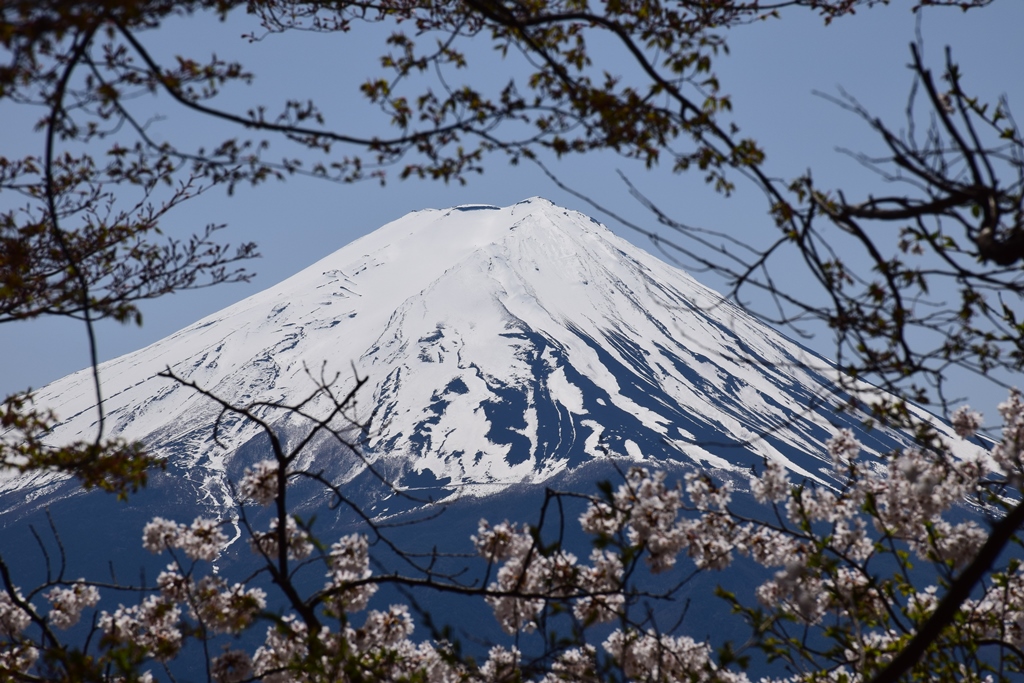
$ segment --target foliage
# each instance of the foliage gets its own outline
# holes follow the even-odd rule
[[[1020,304],[1024,285],[1020,265],[1024,257],[1024,138],[1004,100],[990,106],[966,90],[964,77],[948,49],[941,79],[925,66],[917,45],[911,46],[911,65],[915,78],[908,101],[905,128],[900,132],[872,115],[849,95],[830,100],[864,120],[884,143],[887,155],[880,158],[859,154],[854,157],[893,189],[856,201],[842,191],[821,188],[810,173],[791,181],[771,180],[754,170],[753,179],[769,198],[769,211],[779,231],[763,249],[740,243],[727,234],[694,227],[673,219],[634,188],[633,193],[681,238],[673,246],[684,260],[720,274],[731,284],[731,294],[740,299],[760,293],[770,296],[771,306],[758,309],[764,319],[802,334],[818,325],[836,336],[836,357],[851,390],[865,378],[896,398],[871,405],[880,419],[907,421],[906,401],[932,406],[948,415],[958,397],[950,391],[966,373],[1004,384],[1024,366]],[[818,289],[790,291],[779,285],[778,274],[802,268]],[[730,248],[719,247],[711,238],[721,238]]]
[[[916,137],[918,115],[908,106],[909,133],[902,137],[848,98],[838,102],[867,120],[889,148],[889,158],[861,160],[906,191],[855,201],[818,187],[810,175],[783,183],[766,174],[763,151],[731,122],[731,102],[712,70],[734,27],[802,8],[820,13],[827,24],[874,0],[696,0],[677,3],[561,0],[430,2],[139,1],[16,1],[0,3],[0,106],[38,109],[39,154],[0,158],[0,191],[18,198],[0,210],[0,323],[56,315],[83,319],[89,333],[99,419],[94,441],[54,447],[45,438],[56,418],[20,394],[3,402],[0,463],[23,471],[58,470],[123,496],[143,485],[155,460],[143,447],[106,436],[92,322],[100,318],[141,322],[136,302],[178,290],[246,279],[238,263],[256,254],[250,243],[233,250],[214,241],[216,225],[185,241],[161,238],[160,225],[168,212],[202,192],[299,174],[345,183],[394,175],[463,182],[496,151],[516,162],[608,149],[645,163],[695,171],[726,195],[742,177],[765,191],[778,234],[765,250],[724,249],[648,202],[659,221],[678,230],[681,255],[732,279],[734,296],[764,289],[779,306],[774,322],[795,326],[820,320],[837,334],[840,364],[852,380],[870,379],[892,392],[874,407],[879,418],[908,422],[907,399],[947,406],[950,366],[991,374],[1021,369],[1020,263],[1024,258],[1022,137],[1005,105],[988,106],[969,93],[951,55],[937,80],[914,50],[912,105],[923,97],[931,118],[922,138]],[[145,529],[145,546],[172,559],[154,585],[106,586],[57,574],[24,594],[0,560],[0,678],[81,680],[144,679],[195,641],[212,680],[742,680],[751,653],[782,662],[791,680],[1008,679],[1022,668],[1024,596],[1019,563],[1000,558],[1020,526],[1022,413],[1017,393],[1003,407],[1005,432],[987,456],[970,456],[922,428],[920,449],[891,454],[883,465],[860,461],[850,434],[831,440],[837,486],[792,485],[771,461],[749,487],[774,512],[756,520],[731,510],[731,484],[695,475],[673,489],[660,474],[630,470],[616,490],[585,500],[582,528],[594,537],[595,551],[585,563],[549,537],[548,513],[579,494],[550,493],[536,527],[483,523],[474,541],[484,569],[474,582],[410,557],[408,574],[374,574],[369,565],[370,547],[387,546],[387,535],[366,518],[371,537],[347,536],[328,546],[289,508],[289,486],[299,479],[316,480],[347,506],[344,491],[293,463],[316,434],[342,439],[349,398],[320,383],[334,410],[315,418],[298,402],[264,407],[295,412],[309,421],[308,437],[289,449],[251,407],[220,404],[265,428],[275,453],[237,483],[249,501],[237,509],[257,557],[258,573],[233,584],[208,569],[226,546],[221,520],[153,521]],[[361,95],[379,108],[390,133],[337,128],[311,99],[233,111],[220,95],[255,78],[240,64],[183,55],[163,64],[146,45],[149,33],[174,18],[197,21],[243,11],[259,20],[254,43],[294,30],[342,34],[373,23],[391,28],[377,74],[368,74]],[[679,586],[654,594],[637,587],[640,573],[670,569],[684,550],[698,571],[723,569],[737,552],[778,573],[758,588],[758,607],[724,594],[751,627],[751,641],[719,650],[658,627],[645,605],[673,597]],[[408,609],[371,610],[358,629],[352,620],[384,582],[484,598],[512,640],[477,663],[443,640],[414,642]],[[139,100],[164,97],[189,111],[243,131],[206,148],[155,140]],[[471,39],[530,65],[526,78],[497,84],[462,78]],[[821,288],[824,299],[778,290],[772,275],[776,262],[790,268],[794,250]],[[107,610],[99,594],[130,589],[145,595],[132,605]],[[257,649],[236,648],[234,636],[270,624]],[[296,579],[298,570],[326,574],[324,587],[308,593]],[[962,519],[962,501],[994,519],[990,529]],[[89,610],[93,616],[82,642],[61,635]],[[271,524],[257,530],[247,515],[261,504],[272,506]],[[624,76],[603,57],[610,43],[612,65],[624,55],[640,75]],[[984,6],[989,0],[920,0],[921,5]],[[520,650],[522,631],[541,631],[541,645]],[[954,415],[965,437],[978,426],[969,412]],[[267,578],[275,593],[249,584]],[[275,156],[278,142],[295,151]]]
[[[26,593],[14,583],[7,565],[0,562],[6,592],[0,592],[1,673],[9,680],[153,680],[172,675],[184,661],[213,681],[346,681],[373,680],[473,681],[747,681],[751,660],[766,674],[760,681],[1015,680],[1024,667],[1024,564],[997,556],[1024,516],[1004,495],[1024,474],[1024,399],[1015,391],[1002,406],[1003,438],[988,450],[958,439],[897,451],[879,460],[865,455],[851,432],[841,429],[824,446],[832,460],[834,486],[791,482],[783,464],[770,460],[748,480],[716,480],[696,470],[672,487],[663,473],[631,468],[617,487],[605,485],[601,495],[548,491],[535,526],[482,520],[472,540],[478,560],[435,552],[426,557],[396,550],[388,527],[366,518],[365,533],[346,534],[331,544],[316,537],[312,523],[293,514],[298,483],[312,480],[327,488],[336,505],[356,507],[345,491],[298,465],[318,433],[343,441],[351,426],[347,415],[356,389],[342,396],[326,383],[298,404],[233,406],[190,384],[231,414],[253,421],[268,435],[273,457],[253,464],[237,483],[237,508],[221,520],[198,517],[189,524],[155,517],[141,531],[143,547],[170,560],[154,582],[132,585],[71,580],[61,571]],[[753,605],[726,591],[721,594],[750,628],[751,638],[739,644],[698,642],[660,623],[651,605],[677,599],[697,573],[726,570],[742,556],[764,568]],[[509,641],[494,643],[482,659],[461,655],[457,643],[441,638],[415,640],[412,612],[405,604],[369,609],[374,594],[386,585],[474,597],[488,604]],[[246,576],[227,578],[213,564],[240,550],[225,532],[228,526],[242,527],[255,562],[233,565]],[[583,504],[577,521],[594,548],[584,561],[562,543],[574,500]],[[291,447],[270,425],[268,409],[301,417],[305,426]],[[747,487],[764,508],[753,516],[733,508],[735,487]],[[404,570],[373,571],[371,551],[397,551]],[[965,408],[954,423],[961,437],[970,438],[982,419]],[[684,563],[686,579],[652,584],[644,575],[671,571]],[[115,609],[100,598],[110,592],[135,598]],[[74,639],[61,634],[81,620],[90,625]],[[984,513],[996,519],[988,531],[979,521]],[[328,406],[320,415],[309,407]]]

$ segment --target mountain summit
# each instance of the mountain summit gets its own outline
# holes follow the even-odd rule
[[[516,484],[533,484],[583,471],[589,463],[608,459],[746,472],[765,458],[781,461],[799,477],[819,479],[830,469],[821,444],[840,427],[858,424],[858,415],[835,414],[831,364],[788,340],[682,272],[621,239],[592,219],[537,197],[506,207],[470,205],[413,212],[346,246],[290,278],[140,350],[101,365],[110,431],[170,456],[170,467],[194,488],[202,504],[218,506],[232,498],[226,474],[259,457],[261,438],[255,425],[229,417],[221,422],[216,442],[211,429],[221,408],[191,389],[156,375],[166,368],[235,405],[296,401],[313,388],[313,376],[368,377],[358,396],[358,417],[371,422],[363,453],[401,489],[429,488],[442,498],[453,493],[483,496]],[[82,370],[38,391],[37,400],[64,418],[52,435],[58,441],[94,437],[96,416],[90,373]],[[362,460],[335,454],[326,442],[309,454],[336,484],[354,483],[366,469]],[[4,486],[52,499],[62,489],[50,476],[8,480]],[[888,451],[901,437],[880,429],[863,439],[868,447]],[[287,435],[289,416],[265,412]]]

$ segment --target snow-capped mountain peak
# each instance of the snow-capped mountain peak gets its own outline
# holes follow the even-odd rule
[[[101,366],[111,431],[167,454],[211,505],[230,497],[224,474],[258,444],[258,428],[239,419],[223,420],[217,445],[210,430],[220,408],[190,389],[155,375],[166,368],[236,405],[295,401],[313,387],[309,372],[368,377],[359,399],[359,417],[371,421],[365,457],[384,466],[397,486],[484,495],[513,484],[542,482],[612,456],[634,461],[743,471],[767,458],[783,461],[797,476],[818,479],[829,469],[821,444],[839,427],[858,419],[830,411],[830,365],[771,330],[683,273],[621,239],[591,218],[535,197],[510,206],[469,205],[413,212],[344,247],[284,281],[138,351]],[[54,408],[64,421],[53,431],[55,441],[92,437],[96,420],[90,374],[83,370],[39,390],[37,400]],[[361,461],[337,457],[325,465],[337,482],[354,481],[364,469]],[[878,431],[875,449],[886,450],[899,436]],[[267,411],[286,430],[289,417]]]

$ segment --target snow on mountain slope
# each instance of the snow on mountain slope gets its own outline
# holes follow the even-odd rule
[[[257,428],[233,417],[222,422],[217,445],[210,429],[220,409],[208,399],[155,374],[167,368],[234,404],[296,400],[314,387],[308,373],[368,377],[359,397],[360,417],[372,419],[366,454],[404,488],[428,487],[483,495],[516,483],[537,483],[610,454],[636,461],[683,462],[700,467],[745,470],[765,457],[782,461],[799,476],[819,478],[826,467],[822,444],[839,426],[855,425],[858,417],[834,414],[829,364],[779,335],[681,272],[624,241],[585,215],[533,198],[508,207],[473,205],[411,213],[348,245],[283,282],[208,317],[148,347],[104,364],[101,369],[109,429],[170,456],[173,467],[193,482],[202,500],[214,506],[230,497],[224,475],[237,453],[258,448]],[[40,389],[36,399],[63,417],[52,437],[58,441],[94,437],[97,419],[90,374],[83,370]],[[363,470],[359,460],[328,458],[328,474],[337,482],[351,481]],[[900,435],[878,430],[865,436],[867,445],[881,452],[901,442]],[[7,480],[6,489],[44,491],[53,479]]]

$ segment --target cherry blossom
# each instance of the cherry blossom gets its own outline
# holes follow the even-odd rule
[[[221,524],[217,521],[198,517],[190,526],[181,533],[179,542],[180,546],[187,556],[193,559],[211,561],[215,559],[227,543],[228,539],[220,529]]]
[[[161,596],[149,596],[140,605],[129,607],[121,606],[112,614],[105,611],[101,613],[98,622],[100,629],[104,631],[106,641],[115,645],[132,645],[140,648],[159,661],[171,660],[180,650],[183,640],[183,635],[179,628],[181,611],[178,605]]]
[[[951,422],[957,435],[962,438],[969,438],[975,435],[981,427],[983,423],[983,419],[980,413],[971,410],[966,406],[961,406],[952,413],[951,418]]]
[[[285,533],[288,557],[294,559],[302,559],[308,557],[314,549],[307,532],[299,528],[293,517],[287,516],[286,521]],[[278,525],[277,518],[272,519],[266,532],[254,532],[251,541],[251,546],[254,552],[263,554],[270,558],[276,558],[278,554]]]
[[[487,661],[480,668],[479,674],[482,681],[486,683],[513,683],[520,678],[519,669],[521,658],[521,652],[515,647],[508,648],[498,645],[489,649]]]
[[[607,550],[593,549],[590,558],[591,566],[584,565],[579,567],[578,581],[580,590],[584,595],[575,601],[573,612],[576,617],[586,623],[591,623],[612,621],[620,614],[626,598],[622,593],[623,566],[619,556]]]
[[[36,647],[26,643],[9,644],[4,642],[4,647],[0,649],[0,672],[27,673],[33,666],[39,658],[39,651]],[[10,680],[18,680],[14,676]]]
[[[293,615],[286,615],[274,626],[268,627],[264,644],[257,649],[252,659],[252,670],[254,675],[267,683],[289,683],[299,679],[289,673],[289,669],[298,664],[307,652],[306,637],[307,631],[306,626]]]
[[[198,517],[189,527],[158,517],[146,525],[143,532],[143,547],[155,553],[174,548],[183,550],[187,556],[193,559],[211,561],[216,558],[227,543],[228,539],[220,529],[220,522]]]
[[[743,674],[736,674],[718,669],[713,662],[711,648],[706,644],[697,642],[686,636],[673,637],[650,630],[642,633],[637,631],[616,629],[605,641],[603,646],[619,663],[627,677],[636,681],[668,682],[681,681],[736,683],[744,683],[749,679]]]
[[[246,470],[239,484],[239,490],[243,498],[252,500],[260,505],[267,505],[275,500],[278,494],[278,464],[276,460],[268,459],[259,462]]]
[[[551,671],[542,679],[542,683],[556,683],[562,681],[572,681],[576,683],[598,683],[602,680],[597,671],[597,652],[593,645],[587,644],[578,648],[572,648],[560,654],[551,666]]]
[[[449,643],[414,639],[414,620],[407,605],[392,604],[383,610],[371,604],[383,579],[371,571],[371,545],[365,533],[346,534],[328,547],[288,515],[284,534],[293,572],[323,571],[324,586],[304,597],[292,583],[300,602],[275,613],[265,589],[199,571],[222,554],[227,543],[221,522],[201,517],[186,525],[157,517],[145,526],[141,540],[145,549],[173,557],[139,604],[95,614],[103,649],[130,652],[139,665],[173,660],[192,636],[208,642],[210,676],[218,683],[336,680],[422,680],[428,683],[488,683],[532,681],[594,683],[610,675],[624,681],[693,681],[747,683],[745,672],[718,660],[710,644],[686,636],[687,621],[671,632],[659,631],[637,600],[637,571],[660,573],[683,563],[687,572],[724,570],[741,556],[766,569],[759,584],[750,586],[760,608],[734,603],[737,613],[758,616],[760,627],[786,645],[791,669],[783,678],[763,678],[761,683],[863,681],[862,672],[889,662],[938,605],[946,588],[937,585],[913,586],[910,565],[931,564],[943,578],[963,567],[988,540],[988,528],[964,512],[1011,504],[988,491],[1020,481],[1024,430],[1024,402],[1017,391],[1000,407],[1006,426],[989,454],[953,456],[953,447],[938,439],[878,456],[867,454],[850,430],[841,430],[823,446],[833,485],[809,481],[794,483],[780,461],[767,459],[760,475],[719,477],[713,472],[689,471],[673,486],[665,473],[634,466],[615,489],[588,500],[577,522],[594,544],[585,560],[550,540],[548,530],[506,521],[493,525],[482,519],[470,540],[489,580],[451,584],[452,590],[480,591],[502,630],[516,640],[492,645],[481,664],[459,660]],[[983,642],[1024,651],[1024,563],[1012,560],[994,568],[961,608],[953,635],[943,635],[934,647],[960,653]],[[42,643],[27,638],[33,617],[10,597],[12,589],[0,592],[0,668],[25,673],[38,666]],[[49,601],[47,624],[66,629],[99,604],[99,590],[84,580],[51,584],[32,599]],[[239,489],[246,498],[265,505],[278,495],[277,461],[266,460],[247,470]],[[565,619],[572,637],[560,641],[541,631],[551,650],[530,662],[529,633],[548,628],[549,619]],[[279,533],[275,517],[266,531],[252,532],[249,544],[276,571]],[[802,648],[785,639],[793,622],[832,647]],[[976,432],[982,419],[965,407],[954,416],[954,427],[962,437]],[[249,651],[237,637],[272,619],[261,645]],[[962,656],[949,655],[958,680],[983,680]],[[745,483],[764,514],[751,516],[748,502],[734,503],[734,487]],[[591,626],[606,625],[595,638]]]
[[[10,638],[15,638],[31,623],[31,617],[27,612],[15,603],[8,592],[0,589],[0,634]],[[16,588],[12,590],[20,601],[24,599]]]
[[[143,547],[153,553],[159,553],[169,548],[177,547],[178,540],[183,531],[183,526],[161,517],[156,517],[146,525],[143,531]]]
[[[228,585],[226,581],[218,577],[207,576],[202,578],[190,591],[191,600],[194,605],[192,615],[214,632],[240,633],[252,624],[259,612],[266,607],[266,593],[260,588],[247,588],[241,584]]]
[[[779,502],[785,499],[789,492],[791,485],[784,464],[771,458],[765,461],[765,470],[761,476],[751,476],[750,481],[751,492],[759,503]]]
[[[353,582],[362,581],[370,577],[368,543],[364,534],[352,534],[344,537],[331,546],[329,557],[329,570],[327,574],[329,580],[324,589],[326,606],[332,616],[339,616],[345,612],[356,612],[365,608],[377,589],[376,584],[366,582],[351,586]]]
[[[211,667],[211,672],[213,679],[216,683],[241,683],[251,678],[253,672],[251,659],[245,651],[239,650],[230,650],[214,658]]]
[[[55,587],[45,595],[52,605],[48,616],[51,624],[56,628],[65,629],[70,627],[78,622],[82,612],[87,607],[94,607],[101,600],[98,588],[84,583],[84,579],[80,579],[69,588]]]
[[[825,442],[826,449],[831,457],[836,468],[840,469],[845,467],[856,460],[861,450],[862,446],[850,429],[841,429],[831,438]]]

